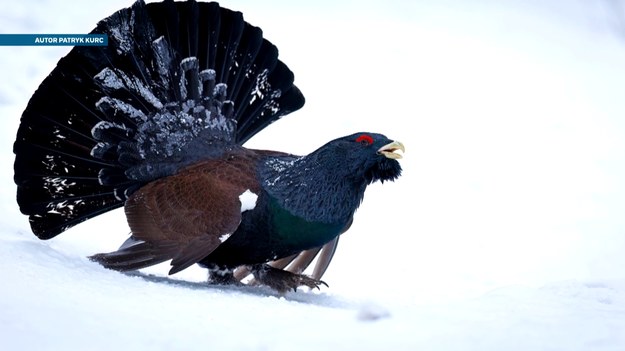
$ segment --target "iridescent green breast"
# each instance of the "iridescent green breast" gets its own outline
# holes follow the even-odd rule
[[[323,245],[337,236],[341,234],[347,223],[326,223],[314,221],[309,221],[293,214],[279,205],[277,201],[270,197],[269,203],[269,207],[271,215],[271,223],[274,233],[276,241],[283,245],[300,249],[307,249]]]

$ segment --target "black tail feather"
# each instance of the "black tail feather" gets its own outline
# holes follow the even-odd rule
[[[139,1],[130,8],[121,10],[101,21],[93,32],[109,34],[108,47],[76,47],[60,61],[34,94],[23,114],[14,147],[17,200],[23,213],[28,215],[34,234],[43,239],[49,239],[78,223],[123,205],[126,198],[146,182],[175,173],[179,169],[200,159],[218,156],[226,144],[242,144],[258,132],[282,116],[300,108],[304,102],[303,96],[293,84],[293,74],[278,58],[277,48],[263,38],[261,30],[246,23],[240,13],[221,8],[217,3],[169,2],[147,4]],[[216,122],[221,115],[224,121]]]

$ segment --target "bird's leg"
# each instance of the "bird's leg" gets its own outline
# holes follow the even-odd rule
[[[329,286],[324,282],[307,276],[302,274],[298,274],[273,267],[267,264],[259,264],[251,266],[251,271],[258,282],[271,288],[283,294],[290,290],[296,291],[298,286],[306,286],[310,288],[315,288],[319,289],[320,284],[321,285]]]
[[[220,266],[214,264],[207,267],[209,271],[209,282],[214,284],[225,285],[238,285],[242,284],[234,277],[234,270],[230,268],[226,267]]]

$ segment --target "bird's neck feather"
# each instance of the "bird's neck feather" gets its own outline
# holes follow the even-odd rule
[[[281,206],[294,214],[307,220],[328,223],[350,221],[354,213],[362,201],[366,185],[364,178],[355,178],[341,161],[336,158],[327,157],[314,153],[304,157],[288,156],[269,157],[261,166],[260,177],[263,181],[263,186],[270,196],[276,199]]]

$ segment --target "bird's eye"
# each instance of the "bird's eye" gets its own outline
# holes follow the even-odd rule
[[[373,139],[370,135],[364,134],[362,134],[356,138],[356,142],[358,142],[364,145],[369,145],[373,144]]]

